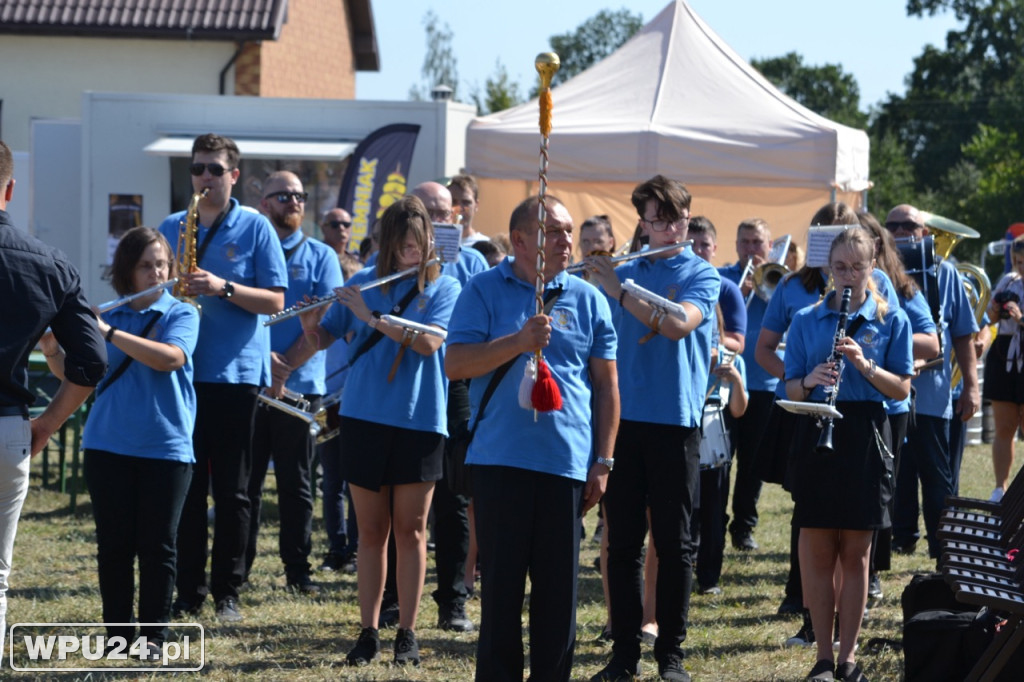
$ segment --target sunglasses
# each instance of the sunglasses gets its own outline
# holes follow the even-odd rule
[[[330,220],[325,223],[325,226],[329,226],[335,229],[348,228],[352,225],[352,221]]]
[[[1016,253],[1024,251],[1024,242],[1016,242],[1016,241],[1012,243],[1011,250]]]
[[[191,175],[198,177],[203,175],[204,171],[209,170],[210,174],[216,177],[220,177],[226,172],[233,170],[224,167],[217,163],[192,163],[189,168]]]
[[[308,192],[282,191],[267,195],[264,199],[276,198],[277,202],[282,204],[286,204],[294,200],[299,203],[305,203],[308,197]]]
[[[887,230],[895,232],[902,230],[910,232],[914,231],[923,227],[921,224],[911,221],[895,221],[893,222],[886,222],[885,226]]]

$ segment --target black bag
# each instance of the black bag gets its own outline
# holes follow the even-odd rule
[[[918,613],[903,624],[903,640],[905,682],[959,682],[964,679],[995,637],[995,628],[998,618],[985,609],[977,613],[942,610],[929,610]]]
[[[956,601],[954,592],[946,582],[941,573],[916,574],[904,589],[901,598],[904,625],[916,614],[926,611],[935,610],[942,610],[952,612],[976,612],[979,608]]]

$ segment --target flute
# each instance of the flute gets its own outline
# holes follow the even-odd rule
[[[273,325],[311,310],[330,305],[338,300],[336,293],[320,298],[316,298],[309,302],[300,302],[271,316],[262,324],[266,326]],[[441,263],[441,258],[435,257],[420,265],[376,279],[366,282],[358,286],[358,290],[362,292],[405,277],[418,273],[420,269]]]
[[[444,340],[447,336],[447,331],[436,327],[419,323],[400,317],[388,314],[381,315],[381,320],[403,328],[413,332],[434,335]]]
[[[613,265],[617,265],[633,259],[654,255],[676,249],[681,249],[693,244],[693,240],[687,240],[681,242],[656,248],[639,251],[611,258],[610,261]],[[570,273],[578,272],[588,267],[586,260],[569,266],[566,271]]]
[[[149,295],[168,287],[174,286],[178,282],[178,278],[176,277],[162,283],[138,292],[110,301],[101,304],[96,307],[101,314],[135,300]]]

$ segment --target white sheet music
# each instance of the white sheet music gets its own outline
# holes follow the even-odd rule
[[[836,408],[824,403],[805,402],[784,400],[777,400],[776,402],[779,406],[788,411],[797,414],[805,414],[815,416],[838,418],[844,417]]]
[[[439,223],[433,223],[435,250],[437,254],[444,262],[453,263],[457,262],[459,257],[459,249],[461,241],[462,230],[462,226],[453,224]]]
[[[841,226],[809,226],[807,251],[805,263],[811,267],[827,267],[829,263],[829,253],[832,242],[838,235],[850,227],[850,225]]]

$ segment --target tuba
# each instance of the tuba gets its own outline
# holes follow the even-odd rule
[[[199,222],[199,202],[209,194],[209,188],[205,188],[201,192],[193,194],[183,222],[179,230],[177,250],[177,272],[179,276],[172,291],[175,297],[201,310],[195,296],[188,295],[185,275],[195,272],[198,268],[197,257],[197,237]]]

